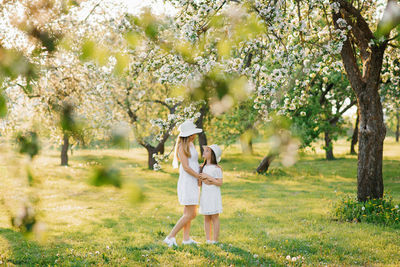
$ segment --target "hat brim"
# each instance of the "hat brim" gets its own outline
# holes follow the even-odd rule
[[[208,145],[203,145],[203,147],[202,145],[203,149],[207,147],[211,149],[214,153],[215,155],[215,151]],[[220,156],[216,159],[217,161],[218,164],[221,160],[221,156]]]
[[[177,136],[182,137],[186,137],[196,134],[203,132],[203,130],[199,128],[196,128],[188,132],[182,132]]]

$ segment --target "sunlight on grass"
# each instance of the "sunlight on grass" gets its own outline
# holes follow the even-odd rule
[[[267,144],[255,144],[255,156],[242,156],[238,146],[232,146],[224,151],[224,158],[221,164],[224,170],[224,184],[222,188],[224,211],[221,215],[221,244],[216,246],[204,245],[203,216],[198,216],[192,223],[192,234],[194,239],[203,243],[197,247],[166,248],[161,241],[168,233],[181,215],[183,209],[178,203],[176,193],[177,171],[170,166],[170,162],[163,164],[163,170],[158,172],[149,171],[146,167],[147,153],[142,149],[121,150],[75,150],[68,167],[60,167],[58,151],[43,152],[33,162],[32,170],[37,182],[33,187],[28,187],[25,171],[25,159],[13,153],[10,147],[1,146],[0,189],[4,208],[0,209],[0,260],[10,265],[72,265],[77,266],[92,265],[203,265],[288,265],[287,255],[304,257],[303,265],[396,265],[400,264],[400,248],[399,229],[375,225],[335,222],[330,215],[331,207],[339,192],[356,193],[357,158],[347,154],[348,143],[341,140],[334,145],[337,160],[330,162],[323,160],[323,151],[307,152],[293,167],[285,168],[275,161],[268,175],[257,175],[254,170],[268,150]],[[142,186],[145,196],[145,202],[135,204],[130,203],[129,186],[119,189],[111,186],[99,187],[90,186],[88,180],[94,163],[103,159],[115,161],[122,166],[123,182],[127,185],[134,182]],[[11,226],[7,209],[14,213],[27,199],[27,195],[37,197],[38,220],[45,224],[44,241],[40,242],[34,239],[26,239]],[[400,153],[400,145],[390,139],[385,143],[384,164],[385,189],[391,191],[395,201],[400,203]],[[183,238],[179,234],[178,244]]]

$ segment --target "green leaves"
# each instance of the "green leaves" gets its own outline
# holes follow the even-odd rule
[[[40,149],[39,140],[37,135],[36,132],[29,132],[25,134],[21,133],[20,132],[17,136],[16,141],[19,147],[19,153],[29,155],[31,159],[39,153]]]
[[[159,23],[154,15],[152,14],[150,9],[146,9],[144,13],[139,17],[135,17],[132,19],[134,24],[142,28],[146,36],[152,40],[156,40],[159,34]]]
[[[7,105],[6,100],[3,94],[0,93],[0,118],[3,117],[5,117],[7,113]]]
[[[122,184],[122,178],[120,170],[117,168],[106,164],[95,169],[93,174],[90,180],[90,183],[95,186],[112,185],[118,188],[121,188]]]
[[[11,50],[0,47],[0,84],[6,77],[14,79],[20,75],[25,76],[28,80],[36,78],[36,72],[35,65],[29,62],[25,56],[22,53],[15,50]]]
[[[375,32],[375,36],[378,38],[383,36],[387,36],[390,34],[391,30],[398,26],[400,23],[400,5],[394,0],[389,0],[381,20],[378,25],[377,31]]]
[[[108,61],[111,54],[109,50],[105,47],[102,45],[97,44],[94,40],[88,39],[82,44],[80,59],[84,61],[85,61],[93,60],[94,61],[101,66],[105,65]]]
[[[63,130],[64,131],[68,131],[73,132],[77,131],[77,124],[73,116],[73,107],[71,104],[67,103],[66,102],[62,108],[61,114],[61,118],[60,123]]]
[[[54,52],[56,49],[56,44],[60,38],[60,36],[48,33],[48,32],[40,30],[36,28],[32,28],[34,29],[30,32],[31,35],[39,40],[48,52]]]

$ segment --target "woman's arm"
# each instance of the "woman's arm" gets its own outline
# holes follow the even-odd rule
[[[212,184],[218,186],[222,186],[223,182],[223,179],[221,178],[212,178],[210,179],[209,179],[211,183]]]
[[[223,179],[221,178],[214,178],[207,174],[203,173],[201,175],[202,179],[204,179],[204,181],[206,184],[210,184],[218,186],[222,186],[223,182]]]
[[[186,155],[184,154],[183,149],[181,146],[178,149],[178,156],[181,162],[183,168],[187,173],[191,175],[197,179],[201,178],[200,177],[200,175],[191,168],[188,163],[188,159]]]

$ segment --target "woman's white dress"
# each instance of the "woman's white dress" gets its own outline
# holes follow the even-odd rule
[[[215,185],[208,185],[203,182],[201,191],[200,204],[199,213],[205,215],[209,215],[222,213],[222,199],[221,194],[220,187]],[[216,165],[205,165],[202,172],[207,174],[214,178],[222,179],[222,172],[221,168]]]
[[[185,171],[181,163],[180,165],[179,172],[179,178],[177,188],[179,203],[182,205],[199,205],[199,196],[200,192],[197,179]],[[191,156],[188,160],[188,166],[198,173],[199,171],[198,154],[192,142],[190,145],[190,150]]]

